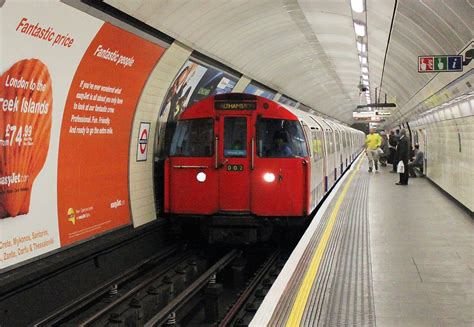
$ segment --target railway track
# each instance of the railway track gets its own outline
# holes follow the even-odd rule
[[[118,277],[105,283],[100,287],[80,296],[77,300],[62,307],[37,322],[34,326],[148,326],[207,326],[211,325],[228,326],[242,326],[249,322],[286,261],[288,251],[269,247],[258,249],[253,248],[237,249],[196,248],[192,249],[186,248],[182,244],[169,247],[153,257],[128,270]]]

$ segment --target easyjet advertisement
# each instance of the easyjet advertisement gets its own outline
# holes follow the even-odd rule
[[[133,116],[145,82],[164,51],[161,47],[59,2],[19,2],[7,1],[0,10],[1,15],[0,108],[0,269],[25,261],[61,247],[105,232],[131,222],[128,191],[128,160]]]

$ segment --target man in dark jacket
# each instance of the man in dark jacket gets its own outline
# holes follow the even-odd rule
[[[396,173],[396,168],[398,161],[397,159],[396,161],[396,147],[398,143],[399,138],[395,135],[393,129],[390,133],[388,140],[389,144],[389,152],[388,163],[392,164],[393,168],[391,172]]]
[[[400,179],[398,183],[395,184],[398,185],[408,185],[409,174],[408,170],[409,152],[409,143],[408,141],[406,129],[402,129],[400,133],[400,138],[397,147],[396,151],[396,155],[398,159],[398,161],[403,161],[404,167],[405,167],[404,172],[405,173],[400,173]]]

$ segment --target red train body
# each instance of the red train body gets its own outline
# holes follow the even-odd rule
[[[203,100],[184,111],[179,117],[171,146],[170,154],[165,163],[165,186],[164,211],[180,222],[187,222],[191,219],[198,220],[209,234],[210,242],[232,241],[248,243],[267,238],[274,223],[304,223],[329,187],[322,168],[318,175],[316,169],[315,151],[323,151],[324,141],[320,139],[319,149],[313,149],[319,143],[312,140],[311,129],[304,121],[309,119],[310,114],[286,107],[265,98],[252,95],[235,93],[217,95]],[[323,185],[325,190],[318,197],[316,190]],[[320,155],[318,160],[327,159],[329,155]],[[343,157],[341,151],[341,174],[343,167]],[[335,180],[338,176],[337,167],[335,163]],[[350,162],[354,159],[355,150],[350,156]],[[345,158],[345,166],[348,166],[349,158]],[[321,166],[329,171],[326,163]]]

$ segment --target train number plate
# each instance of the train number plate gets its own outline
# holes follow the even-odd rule
[[[240,172],[244,170],[244,169],[243,165],[239,164],[229,164],[228,166],[227,164],[226,170],[229,172]]]

